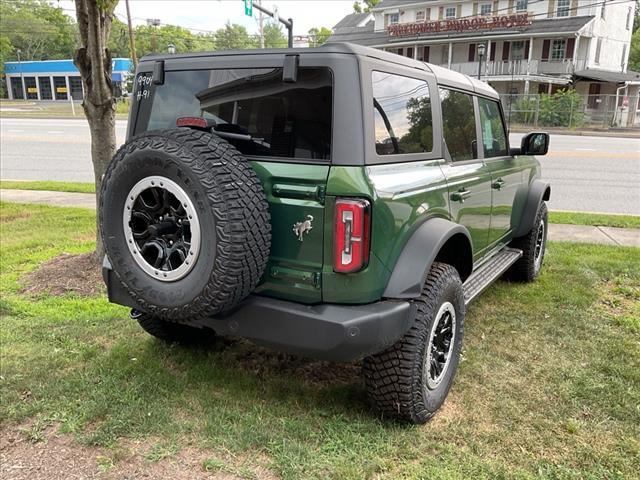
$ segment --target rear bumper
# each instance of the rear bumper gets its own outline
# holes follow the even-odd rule
[[[364,305],[321,304],[317,305],[307,305],[272,298],[250,295],[237,308],[223,316],[206,318],[197,320],[198,326],[211,328],[221,335],[231,335],[246,338],[257,344],[294,354],[325,360],[349,362],[379,352],[392,345],[404,335],[413,324],[415,316],[415,305],[409,301],[387,300]],[[107,261],[104,262],[103,275],[108,291],[109,301],[136,308],[134,303],[115,277]]]

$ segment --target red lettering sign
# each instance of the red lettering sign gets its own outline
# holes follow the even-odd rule
[[[528,13],[523,14],[507,15],[492,17],[479,17],[459,19],[454,19],[438,21],[397,24],[389,25],[388,28],[389,35],[393,37],[406,36],[412,36],[421,34],[441,32],[449,32],[453,31],[458,32],[478,30],[490,30],[500,28],[509,28],[526,26],[531,24]]]

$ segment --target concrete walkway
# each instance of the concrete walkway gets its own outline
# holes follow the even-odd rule
[[[565,241],[611,245],[640,247],[640,229],[628,228],[603,227],[561,224],[551,224],[549,228],[549,241]],[[26,190],[0,189],[0,200],[9,202],[32,203],[60,206],[88,208],[95,209],[95,194]]]

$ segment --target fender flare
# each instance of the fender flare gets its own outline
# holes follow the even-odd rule
[[[416,298],[421,295],[423,286],[430,268],[445,244],[456,235],[469,245],[470,261],[465,270],[467,275],[471,273],[473,261],[471,236],[465,227],[443,218],[432,218],[425,221],[411,236],[405,245],[397,260],[386,288],[382,297],[399,299]]]
[[[519,223],[514,231],[513,237],[516,238],[523,236],[530,232],[534,225],[536,215],[542,201],[550,200],[551,188],[549,183],[539,179],[534,179],[530,185],[526,201]]]

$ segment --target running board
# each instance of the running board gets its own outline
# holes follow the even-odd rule
[[[463,283],[465,305],[467,305],[477,297],[497,279],[512,265],[521,258],[523,253],[520,249],[504,248],[471,274],[471,276]]]

